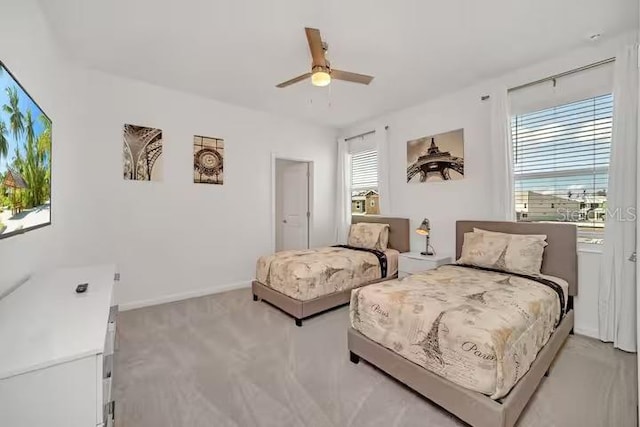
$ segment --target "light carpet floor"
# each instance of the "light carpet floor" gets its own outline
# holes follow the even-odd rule
[[[296,426],[427,426],[432,427],[459,426],[463,423],[365,362],[350,364],[346,343],[348,308],[344,307],[307,320],[302,328],[296,327],[292,318],[263,302],[252,302],[250,290],[244,289],[220,294],[120,313],[118,321],[118,348],[114,373],[117,427]],[[518,426],[618,426],[636,426],[636,357],[595,340],[571,335],[558,356],[549,377],[545,378],[520,419]]]

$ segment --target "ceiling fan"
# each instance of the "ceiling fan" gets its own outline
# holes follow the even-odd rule
[[[372,81],[374,77],[366,75],[334,69],[331,68],[330,63],[326,58],[325,54],[328,49],[328,45],[322,41],[319,29],[306,27],[305,30],[312,58],[311,72],[309,72],[276,85],[279,88],[284,88],[304,80],[310,77],[313,85],[321,87],[329,85],[333,79],[368,85]]]

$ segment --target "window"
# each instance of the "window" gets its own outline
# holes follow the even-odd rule
[[[582,237],[603,231],[606,208],[609,160],[612,132],[613,95],[608,94],[512,117],[512,133],[514,164],[515,203],[518,220],[535,221],[558,221],[578,224]]]
[[[352,214],[379,214],[376,201],[378,196],[378,165],[377,152],[374,148],[368,150],[356,152],[351,155],[351,180],[352,202]]]

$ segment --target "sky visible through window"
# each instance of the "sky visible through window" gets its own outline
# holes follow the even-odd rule
[[[518,219],[525,221],[554,221],[575,222],[583,228],[602,229],[606,213],[606,200],[612,129],[613,96],[609,94],[512,117],[512,131],[515,186],[515,200]]]

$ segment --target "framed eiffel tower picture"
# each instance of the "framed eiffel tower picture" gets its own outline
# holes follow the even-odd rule
[[[435,181],[461,180],[464,176],[464,129],[460,129],[452,131],[416,139],[407,142],[407,183],[421,183]]]

